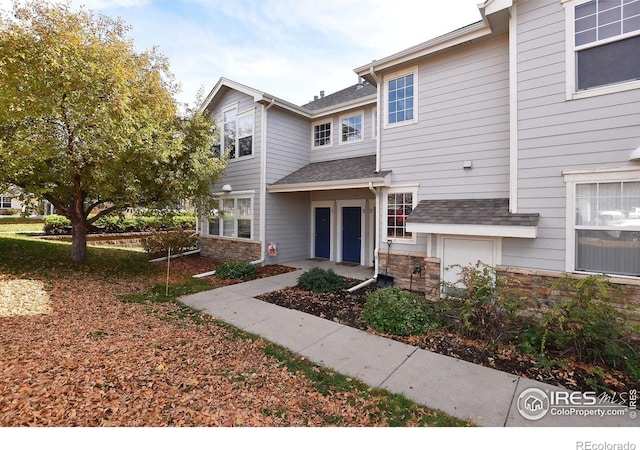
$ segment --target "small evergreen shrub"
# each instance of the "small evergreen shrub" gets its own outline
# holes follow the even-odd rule
[[[332,269],[325,270],[318,267],[314,267],[301,275],[298,279],[298,284],[302,289],[314,292],[325,292],[336,291],[345,288],[347,285],[345,278],[336,274]]]
[[[216,270],[216,277],[223,279],[239,279],[244,281],[248,281],[257,278],[258,274],[258,270],[256,266],[248,262],[223,262]]]
[[[369,325],[378,331],[389,334],[403,336],[424,334],[438,327],[436,316],[431,306],[425,299],[407,291],[394,287],[389,287],[376,290],[367,296],[367,300],[359,321]]]
[[[70,220],[65,217],[61,215],[49,215],[44,217],[44,230],[46,234],[71,234],[71,224]]]

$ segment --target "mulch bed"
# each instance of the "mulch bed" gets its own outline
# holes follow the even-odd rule
[[[257,298],[264,301],[300,311],[412,345],[420,348],[538,381],[577,391],[594,391],[594,381],[600,386],[615,392],[625,392],[633,388],[640,389],[640,384],[632,381],[622,372],[606,368],[600,370],[591,366],[568,359],[561,365],[548,366],[542,364],[532,356],[523,354],[514,346],[495,347],[482,342],[462,338],[453,334],[445,333],[420,336],[392,336],[377,332],[358,321],[366,300],[366,295],[377,287],[369,286],[353,293],[343,290],[327,293],[314,293],[295,287],[265,294]]]

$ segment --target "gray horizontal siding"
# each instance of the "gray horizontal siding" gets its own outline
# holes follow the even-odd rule
[[[331,122],[332,136],[332,145],[327,145],[316,148],[312,147],[312,128],[311,122],[308,128],[308,132],[307,149],[310,149],[311,162],[316,162],[369,155],[376,153],[376,140],[372,136],[372,107],[366,107],[347,111],[327,117],[326,120]],[[363,140],[359,142],[341,143],[340,129],[340,117],[344,118],[360,111],[364,111],[363,116]],[[312,122],[317,123],[323,122],[323,118]]]
[[[267,194],[267,207],[266,212],[267,218],[266,241],[278,244],[278,258],[267,258],[268,263],[283,263],[308,258],[310,249],[310,217],[311,211],[310,206],[309,193],[279,193],[277,194]]]
[[[419,199],[501,197],[509,196],[509,103],[508,42],[506,36],[499,36],[486,41],[454,50],[446,54],[434,57],[418,66],[418,123],[383,130],[381,138],[382,144],[382,170],[392,170],[392,184],[420,183]],[[464,170],[462,163],[467,160],[473,161],[473,168]]]
[[[564,9],[559,1],[543,0],[518,2],[518,17],[518,198],[519,212],[540,212],[539,238],[533,240],[505,239],[503,243],[503,264],[549,270],[565,270],[565,247],[574,243],[565,243],[566,223],[566,188],[562,175],[562,171],[633,166],[628,161],[629,152],[637,146],[640,133],[640,90],[636,90],[567,101],[566,97]]]
[[[253,111],[254,117],[253,157],[239,160],[229,160],[219,182],[215,184],[212,190],[219,193],[225,183],[231,185],[233,192],[246,191],[254,191],[253,198],[253,227],[252,234],[256,240],[259,235],[259,230],[262,225],[260,221],[260,165],[262,130],[261,116],[262,112],[262,106],[255,103],[252,97],[237,91],[224,88],[207,109],[213,112],[216,121],[221,120],[222,115],[221,110],[233,104],[238,103],[238,113]]]
[[[267,184],[273,183],[306,165],[310,162],[309,148],[310,136],[310,126],[308,120],[276,107],[267,110],[267,167],[266,180]]]

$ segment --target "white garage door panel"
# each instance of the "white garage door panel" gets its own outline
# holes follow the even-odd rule
[[[443,265],[443,281],[447,283],[455,283],[459,279],[460,267],[449,267],[453,265],[465,266],[474,265],[479,261],[491,266],[496,265],[494,248],[496,244],[495,240],[476,239],[443,238],[442,242],[443,250],[442,267]]]

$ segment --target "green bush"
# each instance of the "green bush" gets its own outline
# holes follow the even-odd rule
[[[332,269],[325,270],[318,267],[314,267],[297,278],[298,284],[304,290],[315,292],[325,292],[336,291],[345,288],[347,285],[345,278],[336,274]]]
[[[117,233],[151,231],[186,230],[195,230],[196,219],[194,214],[189,212],[167,213],[156,213],[148,212],[144,215],[138,214],[129,217],[125,217],[120,215],[109,215],[101,217],[93,223],[93,228],[89,231],[100,233]],[[71,223],[66,217],[59,215],[51,215],[45,217],[45,225],[44,229],[46,234],[71,234]]]
[[[59,215],[49,215],[44,217],[44,230],[46,234],[71,234],[71,224],[70,220],[63,216]]]
[[[360,317],[360,321],[369,325],[378,331],[389,334],[402,336],[423,334],[438,328],[437,320],[432,307],[425,299],[407,291],[394,287],[389,287],[376,290],[368,295],[365,306]]]
[[[494,268],[479,261],[474,265],[464,266],[455,266],[460,268],[460,274],[458,280],[454,283],[443,283],[444,290],[448,295],[438,304],[439,316],[447,329],[463,337],[480,338],[491,341],[500,341],[511,338],[513,333],[517,333],[524,322],[517,315],[519,297],[513,292],[506,289],[504,280],[497,274]]]
[[[612,295],[614,288],[603,275],[593,275],[579,280],[566,276],[554,284],[552,288],[569,293],[567,298],[543,312],[537,328],[530,330],[524,343],[526,347],[537,348],[543,356],[547,350],[562,353],[571,352],[584,362],[601,363],[614,368],[626,368],[630,375],[639,379],[640,355],[631,341],[632,328],[629,324],[625,312],[614,305],[615,299]]]
[[[256,266],[248,262],[223,262],[216,270],[216,277],[223,279],[239,279],[244,281],[248,281],[257,278],[258,274],[258,270]]]

